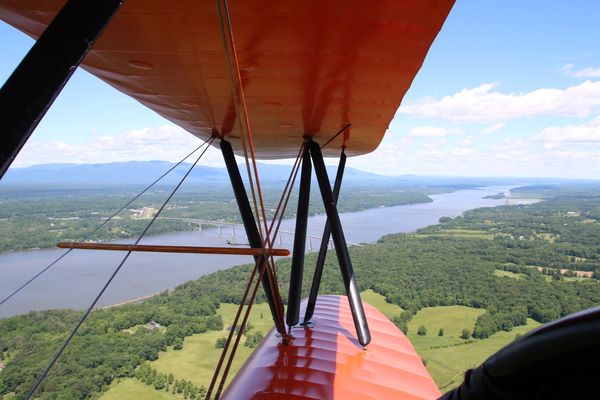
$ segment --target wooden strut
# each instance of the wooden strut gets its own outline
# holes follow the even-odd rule
[[[154,245],[118,244],[94,243],[61,242],[56,245],[60,248],[78,249],[99,250],[129,251],[150,252],[188,253],[191,254],[208,254],[231,255],[248,255],[257,256],[261,255],[290,256],[290,251],[286,249],[272,249],[270,252],[262,248],[236,248],[214,247],[178,246]]]

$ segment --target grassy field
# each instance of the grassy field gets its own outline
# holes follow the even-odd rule
[[[486,310],[457,306],[443,307],[423,308],[409,324],[408,336],[416,350],[427,364],[427,368],[440,389],[444,392],[459,384],[465,371],[470,368],[478,365],[497,350],[514,340],[516,333],[525,333],[540,325],[530,319],[527,326],[515,328],[512,332],[500,332],[485,340],[479,340],[466,344],[464,340],[459,338],[465,328],[472,332],[476,319]],[[187,337],[184,342],[183,350],[176,351],[169,347],[167,352],[161,353],[158,360],[148,363],[151,367],[165,374],[173,373],[175,379],[191,381],[198,387],[203,385],[208,388],[215,367],[221,354],[221,350],[215,348],[215,341],[221,337],[226,337],[238,307],[231,304],[222,304],[219,311],[225,324],[225,330],[218,332],[208,332]],[[163,390],[159,391],[131,377],[115,384],[102,396],[102,400],[125,399],[157,400],[172,399],[179,397]],[[254,326],[250,333],[260,330],[266,335],[273,325],[267,304],[254,305],[249,322]],[[402,310],[399,306],[387,303],[384,297],[370,290],[361,293],[362,300],[378,309],[389,318],[400,314]],[[233,377],[253,350],[244,346],[241,342],[229,375]],[[420,325],[424,325],[428,330],[427,336],[418,336],[417,332]],[[441,327],[444,331],[444,336],[437,336]]]
[[[514,328],[512,332],[499,332],[484,340],[478,340],[472,343],[457,346],[431,349],[418,348],[418,353],[427,363],[427,368],[441,391],[444,392],[460,384],[465,371],[470,368],[476,367],[486,360],[489,356],[514,340],[517,333],[524,334],[539,326],[540,324],[528,318],[528,325]]]
[[[525,279],[525,275],[523,274],[519,274],[508,271],[498,270],[494,270],[494,275],[501,277],[503,277],[505,276],[517,279]]]
[[[462,330],[466,328],[472,332],[476,321],[479,316],[485,312],[485,309],[478,309],[461,306],[450,306],[446,307],[432,307],[424,308],[415,315],[409,324],[408,338],[412,341],[415,347],[422,347],[419,342],[422,340],[430,341],[432,339],[444,341],[453,338],[457,338],[462,334]],[[417,335],[418,327],[424,325],[428,330],[428,334],[424,336]],[[438,333],[440,328],[444,328],[444,336],[439,338]]]
[[[213,372],[223,350],[215,348],[215,343],[218,338],[227,336],[235,316],[238,306],[231,304],[221,304],[220,313],[225,324],[225,330],[218,332],[208,332],[185,338],[183,350],[177,351],[170,349],[165,353],[161,354],[158,360],[149,364],[158,371],[166,374],[173,373],[176,379],[184,379],[192,382],[196,385],[208,387],[212,378]],[[268,305],[263,304],[253,306],[249,321],[254,327],[249,334],[259,330],[266,335],[273,326]],[[229,380],[233,377],[251,353],[253,349],[243,346],[243,338],[229,373]]]
[[[225,329],[218,332],[209,332],[198,334],[185,338],[183,350],[174,350],[170,346],[167,352],[160,353],[158,360],[149,362],[149,366],[166,375],[172,373],[176,379],[190,381],[199,387],[203,385],[208,388],[216,366],[223,350],[215,348],[215,343],[218,338],[227,336],[239,306],[231,304],[221,304],[219,312],[223,318]],[[102,400],[127,399],[162,400],[168,398],[172,399],[180,396],[172,395],[165,391],[158,391],[134,378],[126,379],[110,388],[108,392],[102,396]],[[249,320],[253,327],[248,333],[251,334],[258,330],[262,331],[266,335],[273,326],[270,311],[267,304],[259,304],[253,306]],[[253,350],[243,345],[243,338],[237,352],[229,374],[228,383],[241,367]]]
[[[121,381],[112,385],[110,389],[106,393],[101,396],[102,400],[121,400],[125,399],[146,400],[172,400],[181,397],[162,390],[161,391],[155,390],[153,385],[148,385],[136,379],[130,378]]]
[[[397,305],[391,304],[386,301],[384,296],[376,293],[370,289],[360,293],[362,301],[376,308],[389,319],[391,319],[395,316],[400,315],[404,310]]]

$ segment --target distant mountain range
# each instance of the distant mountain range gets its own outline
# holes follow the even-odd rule
[[[152,183],[174,167],[175,163],[164,161],[131,161],[94,164],[58,163],[50,164],[41,164],[23,168],[10,168],[0,182],[0,186],[28,185],[45,186],[87,186],[146,185]],[[461,185],[466,188],[476,186],[539,184],[573,183],[577,181],[558,178],[490,178],[404,175],[394,176],[380,175],[347,167],[344,173],[344,184],[393,183],[398,186],[452,186],[458,189]],[[187,179],[189,181],[224,183],[229,181],[226,169],[203,166],[196,166]],[[261,181],[287,181],[292,167],[287,165],[257,163]],[[162,179],[160,183],[170,185],[179,182],[190,168],[191,164],[183,163]],[[331,181],[335,178],[337,167],[327,167]],[[241,166],[242,177],[246,168]]]
[[[23,168],[10,168],[1,180],[2,185],[93,185],[115,185],[148,184],[153,182],[175,166],[175,163],[164,161],[131,161],[127,162],[116,162],[97,164],[81,164],[67,163],[41,164]],[[228,182],[229,178],[225,168],[219,168],[203,166],[196,166],[187,179],[191,181],[218,182]],[[288,165],[263,164],[259,162],[258,166],[261,181],[283,181],[288,179],[292,167]],[[351,168],[346,168],[343,181],[378,181],[391,179],[391,177],[366,172]],[[164,178],[160,183],[171,184],[180,181],[192,165],[185,163],[177,167]],[[334,179],[337,167],[328,167],[328,174]],[[239,166],[243,176],[246,167]],[[406,180],[417,176],[405,175]]]

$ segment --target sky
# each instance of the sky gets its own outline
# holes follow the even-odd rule
[[[348,166],[385,175],[417,174],[423,175],[550,177],[600,179],[600,23],[596,20],[600,14],[600,2],[591,0],[501,0],[457,0],[453,9],[377,150],[370,154],[348,159]],[[201,142],[196,138],[85,72],[77,70],[13,164],[13,168],[54,162],[95,163],[136,160],[159,160],[178,161]],[[4,82],[32,45],[33,41],[0,21],[0,82]],[[223,166],[220,154],[215,148],[201,161],[204,166]]]

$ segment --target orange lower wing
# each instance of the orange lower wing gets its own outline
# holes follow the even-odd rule
[[[375,308],[364,304],[373,340],[365,351],[357,341],[350,308],[346,296],[319,296],[313,320],[314,327],[297,327],[292,330],[294,340],[288,345],[283,345],[273,329],[248,360],[231,383],[221,399],[234,400],[319,399],[323,400],[338,399],[350,400],[367,399],[437,399],[441,394],[410,342],[400,330]]]

